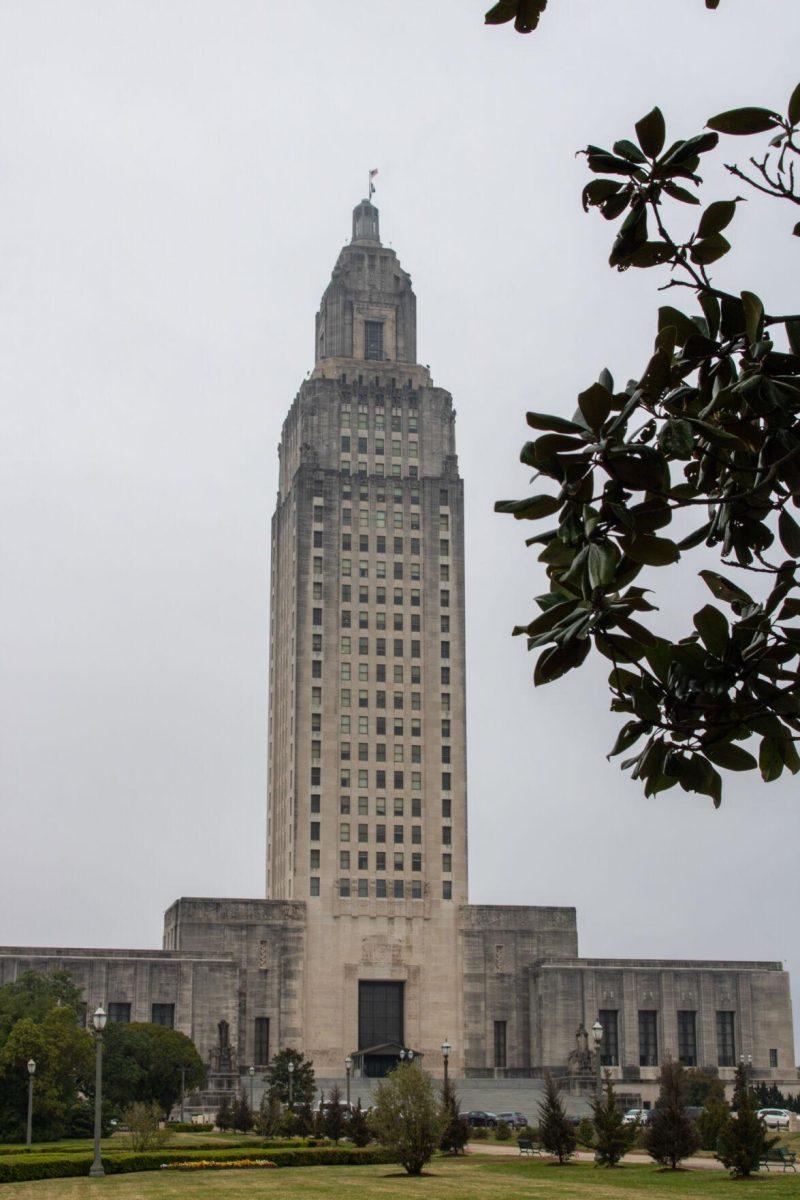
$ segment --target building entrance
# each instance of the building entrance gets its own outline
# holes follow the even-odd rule
[[[383,1077],[399,1062],[399,1054],[404,1045],[404,987],[403,982],[359,981],[359,1033],[358,1056],[363,1074],[369,1077]]]

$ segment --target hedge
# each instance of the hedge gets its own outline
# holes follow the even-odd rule
[[[263,1147],[259,1149],[234,1148],[209,1152],[195,1151],[187,1148],[135,1153],[130,1152],[102,1156],[105,1173],[112,1174],[159,1170],[164,1163],[189,1161],[193,1158],[224,1162],[263,1158]],[[375,1147],[362,1148],[348,1147],[300,1147],[271,1150],[269,1157],[279,1168],[332,1165],[374,1165],[391,1163],[396,1160],[389,1151]],[[13,1161],[0,1161],[0,1183],[29,1181],[41,1179],[86,1176],[93,1160],[91,1155],[70,1155],[44,1154],[24,1155]]]

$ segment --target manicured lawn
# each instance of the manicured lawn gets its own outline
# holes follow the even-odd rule
[[[4,1192],[12,1200],[87,1200],[102,1196],[114,1200],[256,1200],[351,1200],[355,1197],[377,1197],[381,1200],[409,1200],[412,1196],[431,1200],[579,1200],[633,1200],[641,1196],[667,1200],[733,1200],[752,1200],[756,1197],[797,1197],[800,1193],[800,1176],[789,1173],[758,1177],[751,1181],[731,1181],[723,1172],[662,1172],[652,1166],[626,1166],[610,1172],[584,1163],[559,1168],[543,1162],[473,1158],[457,1160],[437,1160],[424,1178],[412,1179],[393,1167],[319,1167],[278,1170],[181,1173],[172,1171],[111,1177],[102,1180],[68,1179],[4,1185]]]
[[[171,1133],[168,1144],[170,1148],[191,1148],[196,1149],[209,1148],[222,1149],[239,1146],[255,1147],[267,1140],[275,1144],[283,1139],[268,1139],[252,1134],[243,1134],[221,1133],[208,1129],[198,1133]],[[74,1153],[93,1154],[93,1139],[64,1139],[56,1142],[34,1142],[29,1151],[25,1144],[0,1143],[0,1155],[26,1153],[49,1153],[70,1154]],[[122,1132],[101,1140],[102,1153],[129,1150],[128,1136]],[[286,1145],[292,1145],[291,1140],[284,1140]]]

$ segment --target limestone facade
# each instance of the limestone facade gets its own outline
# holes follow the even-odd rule
[[[622,1083],[650,1089],[666,1054],[730,1075],[739,1055],[751,1056],[754,1076],[796,1086],[789,980],[780,963],[580,959],[574,908],[477,906],[468,904],[463,485],[458,473],[453,400],[417,361],[416,303],[409,276],[380,238],[377,209],[365,200],[353,212],[353,240],[341,251],[315,320],[315,367],[292,403],[282,430],[278,492],[271,530],[270,634],[266,899],[181,898],[166,911],[161,951],[0,948],[0,984],[27,970],[67,969],[84,990],[89,1011],[102,1002],[116,1019],[165,1021],[190,1035],[221,1086],[233,1086],[248,1066],[263,1067],[278,1049],[291,1046],[311,1056],[320,1077],[340,1077],[346,1055],[368,1049],[369,1032],[392,1019],[394,1048],[411,1047],[434,1074],[442,1074],[441,1042],[450,1040],[452,1074],[475,1078],[569,1074],[584,1031],[600,1016],[607,1030],[605,1063]]]

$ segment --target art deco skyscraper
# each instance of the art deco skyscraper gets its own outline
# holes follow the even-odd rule
[[[341,917],[368,922],[355,937],[384,937],[394,922],[430,921],[443,934],[449,956],[455,956],[455,908],[467,900],[463,495],[455,451],[455,415],[450,394],[432,384],[429,370],[417,362],[416,303],[409,276],[380,238],[378,210],[366,200],[354,209],[352,241],[342,249],[316,318],[314,369],[296,397],[281,432],[279,492],[272,527],[267,896],[307,901],[310,972],[314,976],[314,927],[323,928],[318,955],[353,965],[359,981],[363,947],[342,944]],[[394,950],[395,964],[430,954],[416,933],[417,947]],[[356,1029],[343,1033],[344,1045],[356,1046]]]

